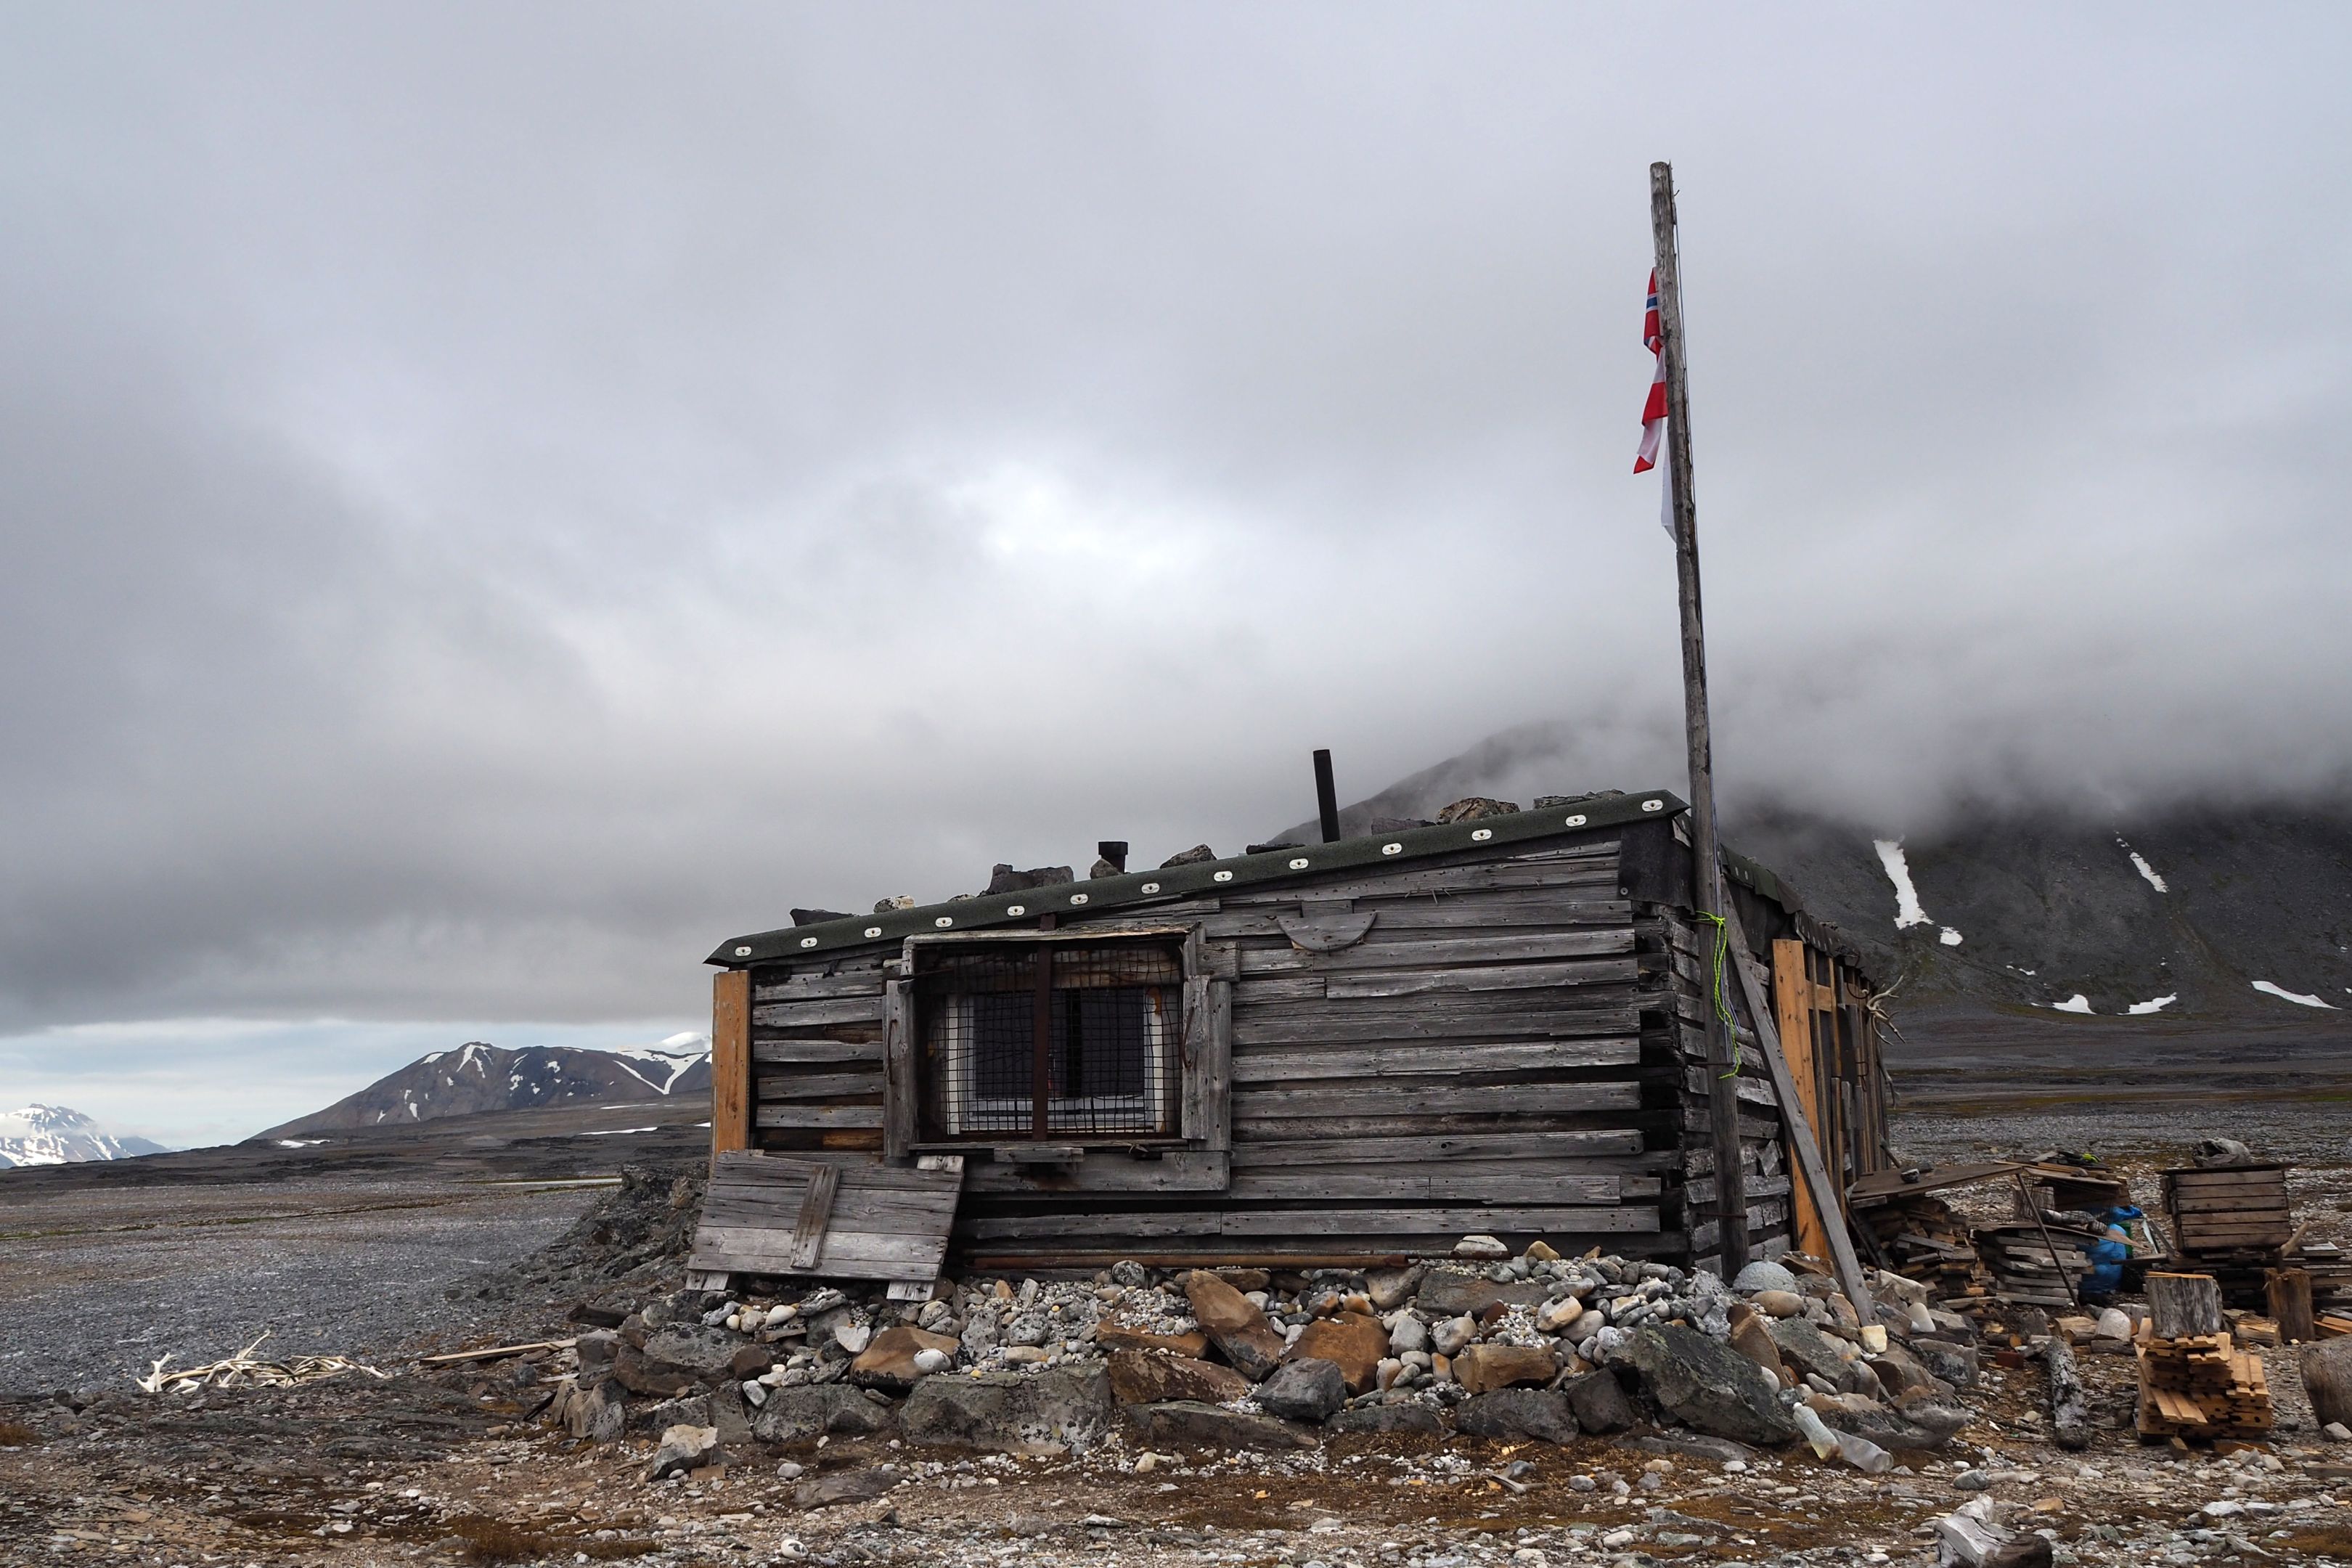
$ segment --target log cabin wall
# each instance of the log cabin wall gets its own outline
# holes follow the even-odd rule
[[[1704,1042],[1715,956],[1687,910],[1689,857],[1671,820],[1653,820],[1158,901],[1144,910],[1060,913],[1056,940],[1176,930],[1189,932],[1186,1053],[1214,1034],[1221,1081],[1187,1089],[1187,1137],[1148,1147],[1095,1141],[1060,1163],[1032,1163],[1024,1151],[967,1139],[952,1250],[965,1267],[1095,1267],[1124,1258],[1315,1264],[1445,1251],[1465,1233],[1711,1265],[1717,1245]],[[898,937],[750,965],[749,1088],[752,1148],[804,1160],[868,1163],[885,1156],[885,1039],[908,993],[894,987],[914,946]],[[1725,987],[1740,1026],[1742,1163],[1752,1254],[1769,1258],[1789,1247],[1791,1225],[1786,1137],[1737,984]],[[1780,905],[1745,887],[1735,890],[1759,942],[1790,929]],[[949,1148],[892,1130],[891,1156],[902,1162]],[[1044,940],[1000,924],[971,941]],[[1192,1125],[1196,1095],[1216,1109],[1209,1127]],[[917,1044],[903,1071],[934,1072]]]
[[[1371,875],[1354,872],[1155,906],[1149,914],[1062,920],[1061,935],[1195,927],[1214,1007],[1230,1008],[1230,1119],[1223,1150],[1166,1150],[1139,1161],[1118,1148],[1089,1148],[1076,1167],[1030,1168],[970,1147],[954,1241],[965,1258],[1086,1264],[1128,1257],[1362,1258],[1447,1248],[1467,1230],[1645,1256],[1679,1257],[1685,1074],[1667,1020],[1679,1008],[1654,926],[1644,934],[1619,882],[1617,833],[1507,853],[1469,853]],[[754,1147],[807,1159],[872,1159],[883,1150],[886,987],[902,953],[897,942],[751,969],[751,1058]],[[1301,948],[1284,929],[1307,911],[1370,917],[1360,940],[1326,952]]]

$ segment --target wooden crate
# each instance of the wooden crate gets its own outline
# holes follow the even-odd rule
[[[2176,1250],[2186,1258],[2206,1258],[2246,1255],[2273,1255],[2293,1237],[2294,1229],[2286,1191],[2284,1164],[2263,1164],[2205,1169],[2169,1170],[2162,1173],[2164,1206],[2174,1233]]]

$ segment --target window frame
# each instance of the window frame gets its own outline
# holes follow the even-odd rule
[[[1213,973],[1210,955],[1199,923],[1107,923],[1055,929],[926,933],[905,938],[898,959],[886,963],[884,1066],[884,1157],[895,1163],[923,1153],[968,1152],[975,1148],[1068,1146],[1083,1151],[1228,1150],[1230,1145],[1231,981]],[[942,1139],[925,1139],[921,1107],[927,1087],[914,988],[919,952],[954,945],[1106,945],[1173,938],[1181,944],[1180,1017],[1173,1031],[1162,1025],[1160,1049],[1175,1051],[1178,1079],[1169,1130],[1160,1132],[1087,1132],[1052,1128],[1041,1142],[1031,1128]]]

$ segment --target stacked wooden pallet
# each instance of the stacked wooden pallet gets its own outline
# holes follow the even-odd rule
[[[2005,1301],[2054,1307],[2075,1305],[2081,1279],[2089,1270],[2088,1248],[2098,1238],[2095,1233],[2065,1226],[2022,1224],[1980,1229],[1976,1233],[1979,1248],[1992,1271],[1998,1298]]]
[[[2284,1252],[2296,1238],[2285,1183],[2285,1165],[2267,1163],[2200,1169],[2179,1169],[2163,1172],[2163,1204],[2174,1234],[2176,1253],[2184,1263],[2214,1275],[2229,1304],[2259,1310],[2265,1306],[2265,1269],[2278,1266]]]
[[[2145,1331],[2137,1347],[2138,1372],[2137,1431],[2144,1436],[2254,1436],[2268,1434],[2273,1425],[2273,1409],[2263,1361],[2255,1351],[2236,1348],[2229,1332],[2161,1340]]]
[[[1982,1299],[1991,1295],[1992,1279],[1978,1252],[1966,1222],[1943,1200],[1925,1192],[1902,1195],[1854,1212],[1867,1229],[1881,1265],[1909,1279],[1926,1283],[1942,1299]]]

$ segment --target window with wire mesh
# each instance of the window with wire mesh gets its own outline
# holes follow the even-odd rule
[[[922,1135],[928,1140],[1173,1136],[1181,1071],[1182,950],[1181,939],[919,945],[911,991],[923,1067]]]

